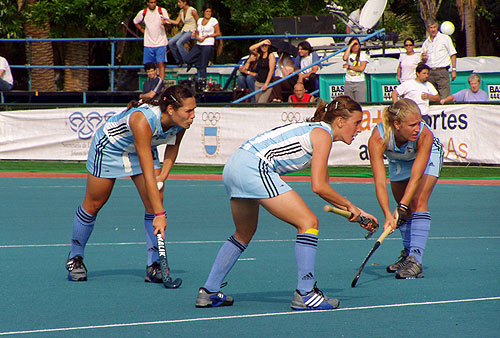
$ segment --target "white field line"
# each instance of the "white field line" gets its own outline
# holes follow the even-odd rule
[[[329,312],[348,311],[363,310],[380,309],[419,306],[436,305],[471,302],[490,301],[500,300],[500,296],[492,297],[450,300],[433,301],[423,302],[403,303],[380,305],[365,306],[359,307],[344,308],[326,311],[305,311],[266,313],[262,313],[242,315],[211,317],[204,317],[168,320],[160,321],[121,323],[100,325],[95,325],[74,327],[58,328],[52,328],[32,330],[16,331],[0,332],[0,336],[52,332],[65,332],[79,330],[128,327],[134,326],[155,325],[160,325],[180,323],[193,323],[207,321],[239,319],[279,316],[315,314]]]
[[[456,237],[429,237],[428,240],[470,240],[493,239],[500,239],[500,236],[458,236]],[[72,245],[68,243],[63,244],[59,243],[60,244],[22,244],[4,245],[0,245],[0,248],[22,248],[45,247],[68,247]],[[144,245],[146,242],[118,242],[116,243],[88,243],[87,246],[110,246],[133,245]],[[224,241],[167,241],[166,244],[210,244],[225,243],[225,239]],[[268,240],[252,240],[252,243],[265,243],[288,242],[295,242],[297,239],[270,239]],[[325,238],[318,241],[366,241],[364,238],[339,238],[333,239]],[[400,241],[400,238],[387,238],[384,240],[396,240]]]

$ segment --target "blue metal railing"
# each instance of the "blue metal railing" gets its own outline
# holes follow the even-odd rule
[[[108,69],[110,73],[110,90],[114,92],[114,85],[115,71],[119,69],[142,69],[144,65],[115,65],[115,58],[116,43],[123,41],[143,41],[143,38],[137,38],[133,37],[127,38],[117,38],[113,37],[105,38],[37,38],[37,39],[29,37],[24,39],[0,39],[0,42],[14,42],[27,43],[29,47],[27,64],[23,65],[9,65],[14,69],[28,69],[28,81],[29,91],[32,91],[32,78],[31,69]],[[110,57],[110,63],[106,65],[32,65],[31,61],[32,44],[36,42],[64,42],[67,41],[82,41],[93,42],[106,41],[111,44]],[[346,34],[283,34],[279,35],[253,35],[231,36],[221,36],[215,38],[222,40],[261,39],[272,38],[289,39],[319,37],[344,38]],[[364,41],[374,37],[380,37],[384,31],[383,29],[367,36],[362,34],[354,35],[348,35],[360,37]],[[239,102],[262,91],[258,90],[234,102]],[[340,51],[322,59],[309,67],[316,65],[339,53]],[[271,84],[270,87],[290,77],[300,72],[295,72],[289,76]],[[235,68],[234,64],[230,65],[216,65],[219,67],[226,67]],[[166,65],[167,68],[175,68],[178,66],[170,65]]]

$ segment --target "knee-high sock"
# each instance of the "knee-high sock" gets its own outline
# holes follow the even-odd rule
[[[208,277],[208,278],[204,286],[209,292],[217,292],[220,288],[221,284],[240,256],[247,247],[247,245],[243,244],[237,240],[234,236],[231,236],[223,245],[219,251]]]
[[[303,295],[304,295],[312,290],[314,285],[315,260],[317,248],[318,236],[318,230],[311,228],[303,234],[298,234],[296,238],[295,253],[297,265],[297,276],[298,274],[297,290]]]
[[[72,245],[70,254],[70,258],[77,256],[84,257],[84,250],[87,242],[93,230],[96,218],[96,215],[92,215],[88,213],[84,210],[82,206],[79,206],[76,212],[73,225],[72,241]]]
[[[405,249],[408,254],[410,250],[410,244],[411,232],[410,234],[412,218],[411,215],[406,221],[405,223],[401,224],[399,228],[403,242],[404,249]]]
[[[159,261],[157,242],[157,239],[154,233],[153,221],[155,216],[149,213],[145,213],[144,220],[144,224],[146,235],[146,241],[148,253],[148,257],[147,264],[149,266],[155,262]]]
[[[412,215],[411,229],[410,227],[411,234],[410,255],[414,256],[419,263],[422,264],[422,258],[425,248],[427,239],[429,234],[431,221],[431,216],[429,212],[414,212]]]

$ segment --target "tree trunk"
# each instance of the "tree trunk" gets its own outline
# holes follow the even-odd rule
[[[466,39],[466,54],[468,57],[472,57],[476,56],[476,35],[475,30],[476,32],[475,25],[475,10],[471,6],[471,1],[466,1],[464,5],[465,31]]]
[[[79,66],[88,65],[89,59],[89,47],[87,41],[72,41],[66,42],[64,54],[65,62],[65,66]],[[89,69],[65,69],[64,76],[64,91],[87,91],[89,86]]]
[[[31,56],[31,65],[50,66],[54,65],[52,42],[31,42],[31,50],[28,42],[26,45],[27,60],[29,61]],[[54,69],[32,69],[32,91],[57,91],[54,75]],[[50,38],[50,25],[47,23],[41,28],[29,22],[25,22],[24,26],[25,36],[35,38]]]
[[[438,11],[441,4],[441,0],[436,4],[436,0],[418,0],[418,2],[420,10],[420,15],[426,26],[430,20],[435,20]]]

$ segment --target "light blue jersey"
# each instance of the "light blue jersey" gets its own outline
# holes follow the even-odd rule
[[[393,133],[389,136],[388,143],[384,155],[386,155],[389,160],[389,177],[391,181],[399,181],[408,180],[411,175],[411,169],[417,154],[417,143],[423,128],[427,128],[433,135],[433,143],[429,160],[426,168],[424,174],[439,177],[442,166],[444,155],[441,142],[432,132],[425,122],[420,122],[420,130],[418,135],[416,141],[408,141],[400,147],[396,146],[395,137]],[[381,138],[384,139],[385,135],[382,121],[377,126]]]
[[[232,198],[253,198],[258,199],[275,197],[292,190],[280,177],[283,174],[300,170],[311,165],[313,149],[310,138],[310,134],[316,127],[326,130],[334,140],[331,126],[323,122],[299,122],[278,127],[257,136],[244,143],[231,157],[225,165],[223,173],[223,181],[228,195]]]
[[[158,157],[157,145],[164,144],[171,145],[175,144],[176,136],[183,128],[176,126],[164,132],[161,126],[161,112],[158,106],[153,106],[144,104],[136,108],[131,108],[113,116],[100,127],[95,134],[90,148],[87,163],[87,170],[94,176],[106,178],[113,178],[137,175],[142,173],[134,142],[134,136],[129,125],[129,121],[131,114],[137,111],[141,111],[146,118],[151,128],[153,136],[152,137],[151,147],[155,164],[155,168],[160,168]]]
[[[313,151],[310,136],[313,129],[317,128],[321,128],[327,131],[331,136],[333,141],[333,135],[332,130],[329,124],[322,122],[302,122],[289,124],[272,129],[253,138],[244,143],[241,148],[254,154],[265,162],[277,173],[281,175],[292,172],[298,171],[310,166]]]

